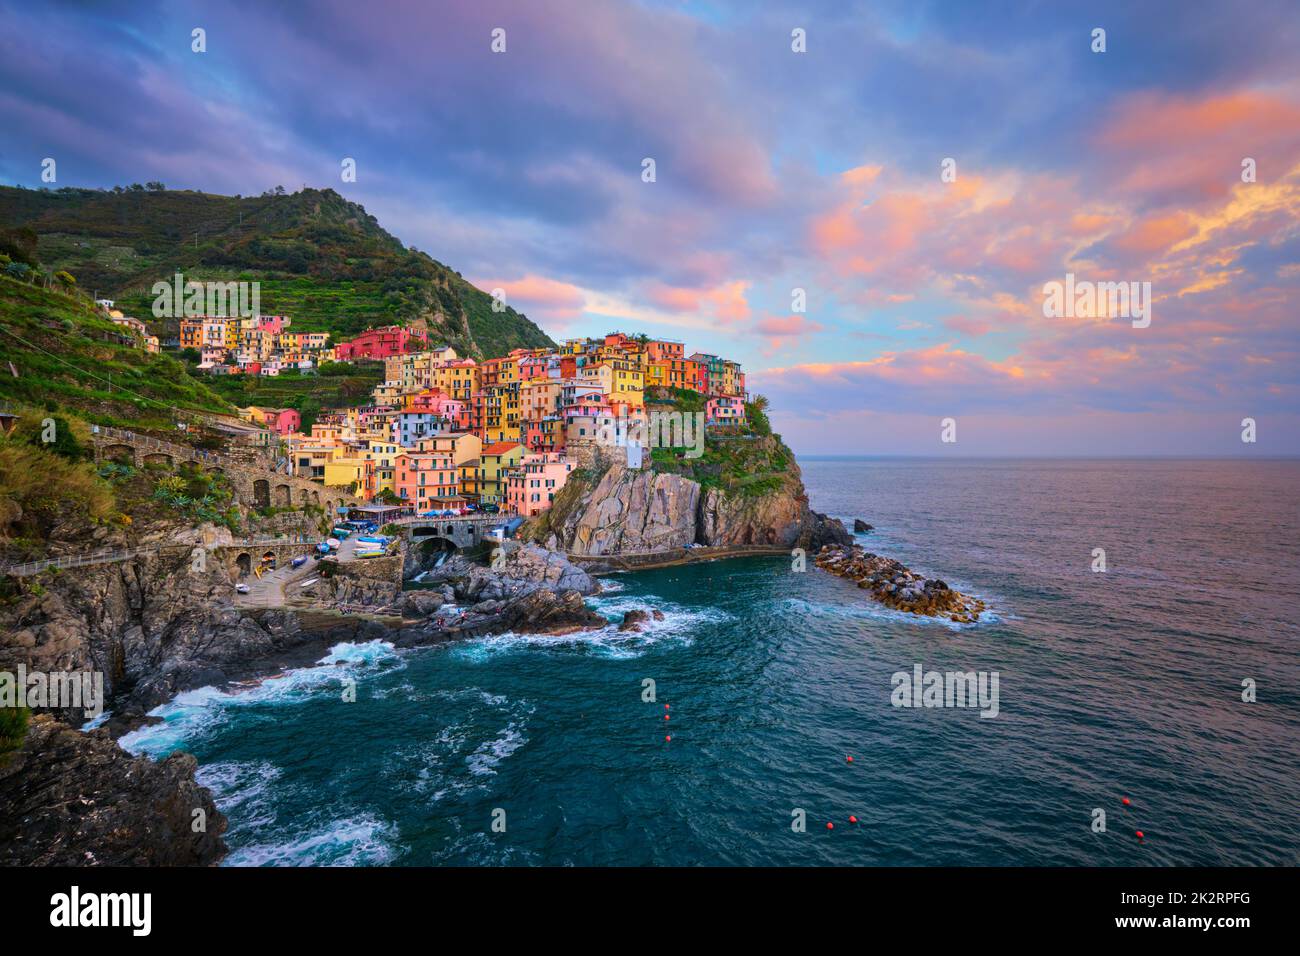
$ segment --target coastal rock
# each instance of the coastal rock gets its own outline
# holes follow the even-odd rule
[[[644,623],[651,618],[647,611],[638,609],[633,609],[626,612],[623,619],[618,628],[619,632],[636,631],[640,631]]]
[[[197,572],[188,553],[159,553],[119,563],[87,567],[43,579],[43,593],[27,593],[0,609],[0,670],[13,671],[18,664],[40,671],[92,671],[102,673],[106,697],[115,698],[114,707],[145,711],[169,699],[178,692],[201,686],[216,672],[241,673],[247,661],[264,658],[317,639],[302,630],[294,613],[279,611],[246,614],[230,603],[232,588],[226,571],[213,561]],[[73,722],[82,714],[53,712]]]
[[[0,764],[0,866],[190,866],[215,864],[227,853],[222,837],[228,824],[207,790],[195,783],[196,758],[180,752],[158,762],[125,753],[102,729],[82,733],[45,714],[33,717],[22,747]],[[193,832],[194,810],[202,810],[206,832]]]
[[[856,533],[861,533],[870,532],[875,527],[859,518],[855,518],[853,524],[853,531]]]
[[[406,592],[403,599],[402,610],[405,615],[415,617],[427,617],[436,611],[445,603],[440,591],[433,591],[424,590]]]
[[[617,463],[610,466],[593,485],[572,477],[551,508],[523,532],[551,548],[584,557],[663,553],[697,544],[716,547],[757,546],[781,550],[797,547],[814,550],[826,544],[848,543],[852,538],[838,520],[810,511],[797,464],[791,457],[776,489],[763,494],[728,493],[719,488],[704,489],[697,481],[674,473],[630,469]]]
[[[599,593],[600,583],[584,570],[571,563],[565,555],[534,545],[508,540],[501,547],[503,559],[497,567],[487,567],[458,555],[425,578],[437,582],[445,582],[452,587],[455,599],[469,603],[498,600],[512,600],[542,589],[560,592],[572,590],[584,595]]]
[[[864,551],[860,545],[843,546],[828,545],[818,553],[815,563],[819,568],[854,581],[862,589],[869,591],[875,600],[892,608],[924,616],[943,617],[958,623],[973,623],[987,607],[983,601],[952,589],[942,580],[925,578],[909,570],[898,561]]]
[[[618,464],[609,467],[591,491],[581,501],[554,504],[549,519],[551,532],[545,545],[549,548],[583,556],[654,552],[682,548],[697,541],[696,516],[701,490],[698,483],[677,475],[630,469]]]
[[[561,635],[594,628],[602,628],[608,625],[607,620],[587,607],[579,591],[571,590],[558,593],[548,589],[538,589],[507,603],[495,614],[491,626],[496,630],[512,631],[517,633]]]
[[[322,583],[327,586],[326,604],[333,605],[359,606],[379,610],[398,606],[402,600],[402,572],[404,557],[401,553],[387,556],[346,562],[322,561],[318,567]]]

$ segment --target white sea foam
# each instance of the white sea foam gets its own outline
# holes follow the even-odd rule
[[[511,632],[469,640],[452,647],[449,652],[464,660],[482,662],[502,654],[542,649],[568,653],[577,652],[615,659],[630,659],[640,657],[653,645],[664,640],[674,640],[688,647],[693,641],[693,635],[700,626],[720,624],[735,620],[734,616],[722,609],[709,607],[687,608],[648,594],[633,596],[628,595],[596,596],[587,600],[588,606],[609,620],[608,626],[562,635],[522,635]],[[648,611],[659,609],[665,616],[661,621],[651,617],[642,623],[640,631],[618,632],[618,626],[627,612],[634,609]]]
[[[789,598],[774,603],[778,613],[783,610],[792,610],[811,621],[815,621],[819,616],[837,620],[852,619],[873,620],[943,627],[953,631],[970,629],[998,621],[998,615],[988,608],[979,615],[975,623],[957,623],[946,617],[920,615],[891,608],[869,599],[856,603],[832,604],[813,602],[796,598]]]
[[[480,745],[466,760],[470,773],[476,776],[495,775],[497,766],[528,741],[515,722],[510,722],[497,737]]]
[[[341,676],[356,678],[382,660],[404,666],[391,643],[376,640],[363,643],[344,642],[332,647],[316,666],[292,669],[274,677],[233,687],[228,691],[208,686],[184,692],[149,712],[149,716],[162,718],[162,722],[142,727],[121,737],[118,743],[131,753],[161,757],[181,747],[184,742],[211,732],[226,722],[229,708],[254,705],[277,705],[304,701],[327,691],[331,693],[338,690]]]
[[[83,732],[98,728],[111,718],[113,712],[105,710],[98,715],[85,722],[79,729]]]
[[[332,820],[323,825],[301,831],[286,841],[248,845],[233,851],[222,863],[226,866],[336,866],[383,865],[391,862],[402,848],[397,843],[398,831],[396,826],[367,813]]]

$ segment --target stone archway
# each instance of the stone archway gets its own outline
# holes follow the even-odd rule
[[[270,484],[268,480],[264,479],[254,479],[252,486],[253,492],[254,506],[262,509],[269,508],[271,503],[270,494]]]
[[[274,492],[274,503],[276,507],[288,508],[292,505],[290,485],[285,484],[280,484],[275,487]]]
[[[143,463],[145,466],[156,465],[161,465],[171,469],[174,465],[174,459],[168,453],[146,453],[143,458]]]
[[[112,444],[104,447],[101,454],[102,458],[121,463],[133,464],[135,459],[135,451],[132,446],[124,444]]]
[[[321,502],[319,490],[312,490],[311,495],[312,503],[319,506]]]
[[[251,554],[244,552],[238,555],[236,559],[236,565],[239,577],[245,577],[251,573]]]

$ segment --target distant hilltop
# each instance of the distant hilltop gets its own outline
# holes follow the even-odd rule
[[[226,196],[187,190],[169,190],[156,182],[147,187],[32,189],[0,186],[0,230],[32,241],[41,264],[75,275],[80,288],[111,299],[126,314],[148,319],[155,296],[151,287],[180,273],[189,281],[258,281],[262,313],[292,315],[298,332],[327,332],[338,342],[374,326],[423,323],[431,336],[456,348],[461,354],[481,359],[505,355],[515,348],[553,347],[555,343],[538,326],[508,305],[494,312],[492,296],[470,284],[457,272],[393,237],[361,206],[328,189],[306,189],[293,193],[271,191],[258,197]],[[151,332],[166,340],[177,332],[158,324]]]

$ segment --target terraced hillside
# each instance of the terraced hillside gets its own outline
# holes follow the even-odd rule
[[[291,315],[297,331],[329,331],[337,342],[373,325],[404,324],[421,317],[428,322],[432,337],[476,358],[501,356],[513,348],[553,345],[543,330],[512,308],[493,313],[490,296],[423,252],[406,248],[361,207],[330,189],[247,197],[136,187],[114,191],[82,189],[36,190],[0,187],[0,229],[34,231],[39,259],[46,266],[71,272],[84,290],[115,299],[128,313],[150,321],[153,283],[181,272],[189,279],[259,281],[262,313]],[[166,338],[165,327],[150,329]]]

